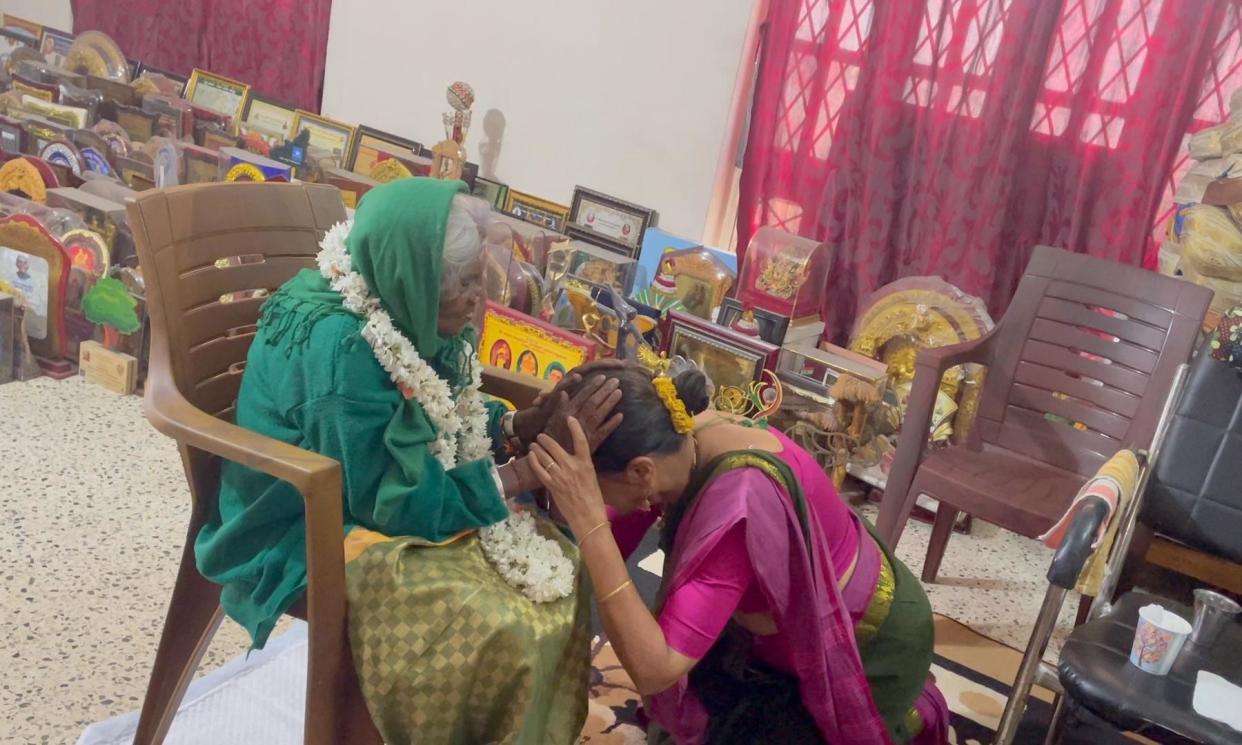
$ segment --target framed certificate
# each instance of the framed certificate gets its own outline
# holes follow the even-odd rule
[[[358,174],[368,175],[375,166],[382,152],[395,152],[406,151],[408,157],[417,156],[422,148],[421,144],[415,141],[365,126],[359,126],[353,144],[343,167]]]
[[[188,81],[185,91],[185,98],[192,104],[228,117],[235,123],[241,120],[250,92],[250,85],[195,68]]]
[[[505,198],[503,212],[519,219],[563,234],[569,213],[569,207],[524,193],[509,189]]]
[[[579,186],[574,191],[570,207],[568,231],[572,236],[612,250],[631,258],[637,258],[641,248],[643,237],[647,229],[656,223],[658,217],[655,210],[637,205]]]
[[[309,146],[324,150],[334,155],[338,163],[343,163],[350,153],[357,131],[355,126],[316,115],[299,109],[295,111],[290,130],[294,138],[304,130],[310,132]]]
[[[39,50],[51,66],[57,68],[62,67],[66,56],[73,42],[73,34],[44,26],[39,44]]]
[[[241,121],[247,129],[258,133],[271,143],[282,144],[293,137],[293,124],[296,114],[296,108],[259,95],[251,95]]]

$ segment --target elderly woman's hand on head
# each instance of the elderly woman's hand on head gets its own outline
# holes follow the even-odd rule
[[[549,435],[540,435],[531,447],[531,466],[539,480],[549,492],[557,507],[573,531],[579,535],[608,519],[591,454],[592,449],[586,432],[578,419],[569,417],[567,424],[571,442],[571,449],[564,448]]]
[[[514,434],[523,445],[529,447],[540,433],[548,432],[565,446],[570,446],[568,431],[565,427],[565,419],[579,411],[590,401],[592,406],[604,407],[594,427],[602,425],[620,400],[620,393],[613,384],[608,391],[616,391],[615,399],[610,392],[597,399],[591,398],[609,383],[601,375],[589,385],[585,386],[571,399],[566,392],[594,374],[623,367],[628,363],[614,359],[604,359],[577,367],[552,390],[539,394],[532,406],[514,414],[513,423]],[[580,417],[593,447],[597,447],[612,430],[597,438],[592,435],[593,429],[591,420]]]

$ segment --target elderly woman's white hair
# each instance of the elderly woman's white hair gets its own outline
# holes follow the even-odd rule
[[[445,234],[442,256],[441,285],[442,293],[460,290],[462,270],[478,259],[482,251],[486,227],[490,219],[490,206],[486,201],[464,194],[457,194],[454,198],[446,223]]]

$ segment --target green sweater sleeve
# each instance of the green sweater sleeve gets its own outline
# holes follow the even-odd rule
[[[417,402],[404,400],[395,390],[364,340],[344,332],[333,342],[335,357],[331,384],[318,395],[295,408],[290,415],[311,449],[340,461],[344,472],[346,526],[358,525],[389,535],[416,536],[436,543],[463,531],[495,523],[507,516],[507,508],[493,474],[494,464],[489,460],[460,464],[447,472],[428,448],[434,440],[434,428]],[[489,408],[489,435],[499,433],[499,417]]]
[[[460,532],[498,522],[508,513],[492,473],[493,464],[485,460],[466,463],[446,471],[427,447],[434,437],[430,423],[417,405],[404,405],[401,415],[414,417],[422,439],[399,441],[390,426],[395,409],[387,403],[354,399],[338,395],[328,395],[307,403],[299,411],[300,427],[310,441],[317,443],[316,450],[343,463],[347,524],[360,525],[387,535],[412,535],[434,542],[444,541]],[[402,451],[405,456],[397,460],[390,453]]]

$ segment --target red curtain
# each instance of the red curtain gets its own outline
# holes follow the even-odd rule
[[[195,67],[251,84],[255,93],[318,113],[321,99],[332,0],[72,0],[75,33],[98,29],[113,37],[128,57],[185,76]]]
[[[1157,225],[1171,208],[1171,180],[1186,167],[1184,139],[1188,132],[1225,118],[1230,92],[1242,85],[1238,2],[1224,0],[771,0],[741,181],[738,231],[740,251],[758,226],[767,224],[831,242],[835,256],[823,305],[830,338],[841,340],[872,290],[905,275],[939,275],[984,300],[999,319],[1036,244],[1054,245],[1131,264],[1155,266]]]

